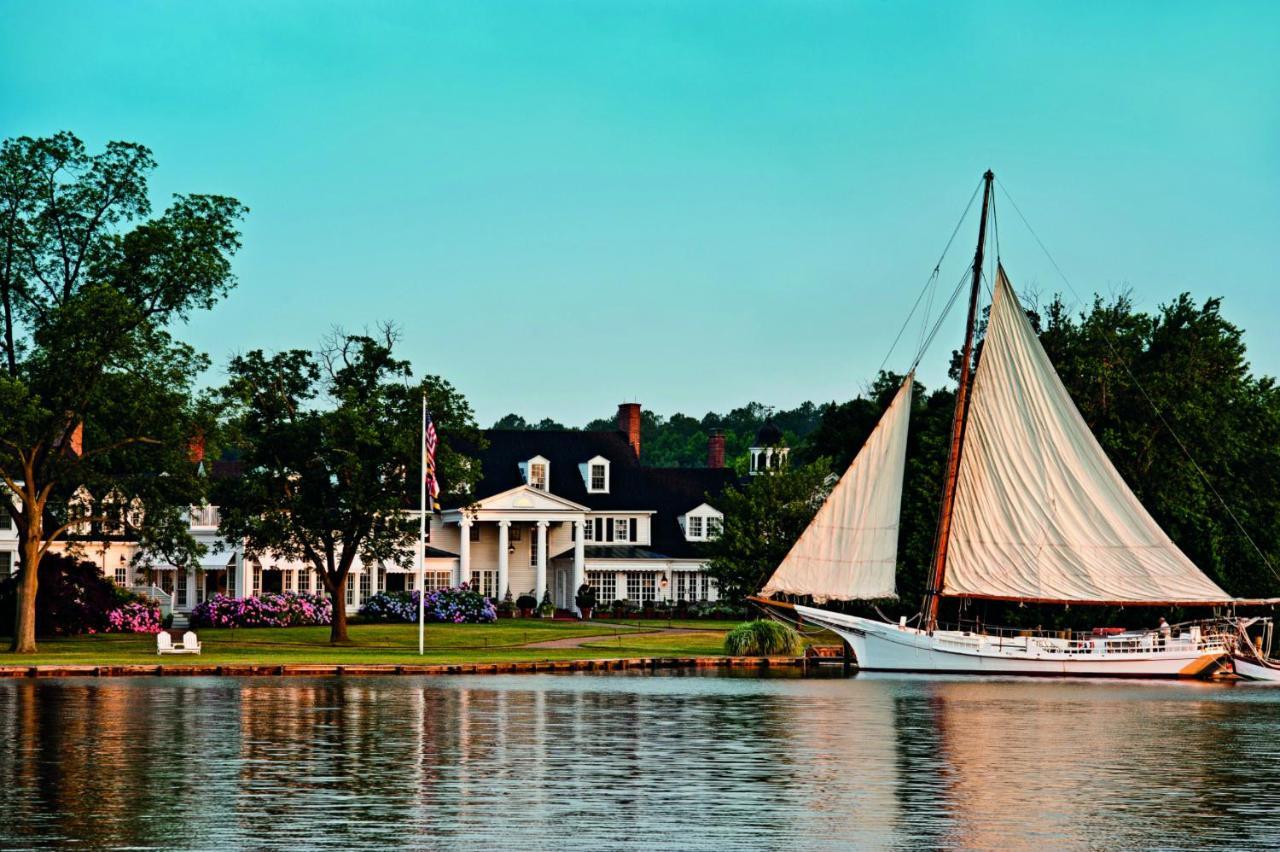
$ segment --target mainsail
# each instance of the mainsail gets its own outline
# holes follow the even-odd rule
[[[804,531],[761,592],[765,597],[778,592],[810,596],[819,603],[829,600],[871,599],[896,597],[895,578],[900,511],[905,465],[905,454],[914,376],[909,374],[879,422],[808,527]]]
[[[1146,511],[1105,454],[1072,401],[1026,317],[1004,273],[999,268],[988,328],[975,378],[966,425],[943,588],[943,595],[1064,603],[1220,603],[1234,600],[1189,560]]]

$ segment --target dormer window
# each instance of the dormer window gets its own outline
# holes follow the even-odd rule
[[[723,525],[723,514],[709,505],[704,503],[679,518],[679,522],[683,528],[686,540],[691,541],[707,541],[719,538]]]
[[[586,487],[588,493],[608,493],[610,489],[610,465],[607,459],[601,456],[596,456],[581,467]]]
[[[527,483],[529,487],[544,491],[549,491],[549,461],[539,455],[527,462]]]

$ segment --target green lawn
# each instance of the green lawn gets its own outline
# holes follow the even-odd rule
[[[153,636],[115,634],[43,639],[38,655],[16,655],[0,652],[0,665],[169,665],[214,664],[380,664],[457,663],[584,659],[637,656],[703,656],[723,653],[724,628],[719,625],[696,633],[651,634],[666,627],[666,623],[647,623],[643,628],[607,623],[514,619],[487,625],[427,625],[425,633],[426,655],[417,655],[417,625],[396,624],[352,625],[349,629],[352,645],[337,647],[328,645],[328,627],[225,629],[198,630],[204,652],[199,656],[156,656]],[[590,636],[600,637],[578,648],[524,648],[534,642]]]

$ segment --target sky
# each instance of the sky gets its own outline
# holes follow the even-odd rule
[[[580,425],[632,400],[662,414],[724,411],[752,400],[779,407],[851,398],[869,386],[986,168],[991,167],[1081,297],[1130,290],[1139,308],[1153,309],[1182,292],[1224,298],[1224,314],[1243,327],[1256,372],[1280,375],[1280,3],[970,2],[479,2],[0,2],[0,136],[75,131],[94,149],[115,138],[148,144],[160,164],[151,181],[158,209],[175,193],[229,193],[249,205],[233,295],[180,332],[213,358],[212,383],[233,353],[314,346],[335,324],[354,331],[391,320],[402,328],[401,351],[420,372],[445,376],[469,398],[483,426],[508,412]],[[997,192],[1000,256],[1017,290],[1032,299],[1070,291],[1001,192]],[[957,309],[944,324],[918,375],[928,386],[940,383],[964,322]],[[940,271],[948,291],[972,256],[977,217],[970,213]],[[885,366],[905,371],[920,334],[916,320]]]

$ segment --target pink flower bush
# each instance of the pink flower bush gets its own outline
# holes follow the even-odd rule
[[[193,627],[277,627],[327,625],[332,621],[332,602],[322,595],[287,592],[282,594],[264,594],[256,597],[238,598],[216,595],[197,605],[191,612],[190,620]]]
[[[127,603],[120,607],[110,611],[107,616],[106,632],[155,634],[160,632],[162,626],[159,605],[151,601]]]

